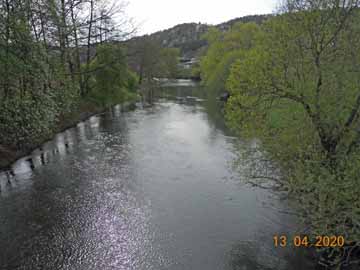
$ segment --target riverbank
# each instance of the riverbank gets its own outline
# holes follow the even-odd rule
[[[110,108],[97,105],[93,103],[87,102],[82,102],[77,108],[77,109],[65,115],[61,116],[56,127],[51,134],[39,139],[37,143],[31,144],[31,143],[24,149],[16,148],[0,144],[0,170],[8,170],[12,164],[21,158],[28,155],[33,151],[44,143],[52,139],[54,135],[72,127],[76,125],[80,122],[84,121],[93,116],[107,111]],[[131,110],[135,108],[135,102],[131,101],[132,102],[125,102],[122,104],[123,110]]]

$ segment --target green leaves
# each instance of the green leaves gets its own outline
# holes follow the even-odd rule
[[[210,44],[207,53],[201,60],[201,72],[202,82],[213,95],[218,95],[225,90],[226,81],[227,81],[231,67],[238,59],[242,59],[246,52],[251,49],[257,36],[260,32],[260,28],[254,23],[249,23],[245,24],[239,23],[234,25],[232,29],[226,34],[222,33],[215,29],[211,29],[207,35],[205,36]]]
[[[25,148],[31,144],[39,143],[50,134],[56,124],[57,118],[57,107],[53,99],[52,99],[47,96],[38,96],[35,100],[30,96],[26,96],[20,99],[16,97],[8,100],[3,105],[0,115],[0,123],[1,139],[0,144],[9,145],[18,148]]]
[[[92,72],[91,83],[91,91],[88,98],[100,106],[108,107],[122,102],[128,99],[131,95],[128,91],[134,92],[137,85],[137,80],[136,75],[129,71],[124,53],[121,47],[111,44],[99,46],[97,49],[97,56],[91,64],[90,68]]]
[[[224,85],[231,95],[226,105],[226,117],[228,125],[245,139],[260,139],[263,151],[280,167],[287,189],[298,204],[298,208],[306,217],[306,221],[314,232],[322,234],[344,234],[351,240],[359,239],[359,220],[360,176],[358,171],[360,151],[359,147],[360,137],[359,131],[360,125],[360,68],[360,16],[358,10],[351,13],[346,10],[339,11],[338,6],[331,6],[330,2],[322,1],[329,6],[323,10],[313,9],[287,13],[272,18],[260,26],[249,24],[237,25],[227,33],[212,31],[207,36],[210,46],[201,63],[201,73],[205,85],[209,89],[223,90]]]
[[[178,74],[179,70],[178,69],[178,60],[180,56],[180,50],[176,48],[162,48],[160,54],[159,63],[157,68],[159,73],[158,75],[159,77],[172,78],[176,78]]]

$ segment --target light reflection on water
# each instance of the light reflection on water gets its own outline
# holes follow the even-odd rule
[[[256,270],[265,269],[307,269],[307,262],[299,252],[273,249],[272,244],[272,234],[294,230],[291,218],[265,206],[270,204],[281,207],[266,191],[253,189],[239,184],[240,172],[234,170],[232,165],[236,155],[238,140],[223,131],[213,124],[202,106],[163,102],[152,108],[125,113],[115,108],[113,113],[94,117],[59,135],[32,154],[34,171],[26,158],[17,162],[13,167],[14,176],[10,176],[10,185],[4,173],[0,177],[1,188],[0,201],[0,264],[4,269],[199,269],[213,270],[226,269]]]

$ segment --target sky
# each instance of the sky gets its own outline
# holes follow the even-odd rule
[[[242,16],[258,14],[266,14],[274,11],[278,2],[277,0],[192,0],[128,0],[127,14],[134,19],[139,26],[138,34],[149,34],[161,30],[167,29],[181,23],[198,22],[210,24],[217,24]]]

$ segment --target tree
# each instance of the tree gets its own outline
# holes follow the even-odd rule
[[[144,99],[151,103],[152,103],[155,89],[158,88],[158,78],[176,78],[178,74],[178,67],[180,50],[173,48],[163,48],[158,41],[148,36],[147,36],[133,40],[127,44],[130,65],[139,76],[139,84],[141,87],[141,92]]]
[[[171,78],[176,78],[178,74],[179,70],[178,67],[180,54],[180,50],[176,48],[163,48],[160,53],[159,64],[158,71],[158,75],[156,75],[160,77]]]
[[[298,201],[302,216],[315,234],[345,234],[350,241],[359,239],[360,203],[358,199],[360,195],[359,182],[360,176],[357,168],[360,163],[359,141],[360,137],[360,86],[359,82],[360,70],[360,15],[358,9],[358,1],[334,1],[330,0],[318,1],[307,0],[301,1],[287,1],[283,9],[284,13],[268,21],[262,26],[261,33],[255,36],[252,49],[245,50],[232,66],[227,81],[227,89],[232,93],[226,108],[226,117],[230,126],[238,131],[243,137],[260,139],[263,151],[262,159],[271,157],[281,170],[281,178],[276,180],[283,187]],[[272,175],[267,175],[264,179],[273,179]]]
[[[236,60],[240,58],[244,51],[249,50],[253,45],[253,40],[260,30],[259,26],[254,23],[249,23],[245,24],[241,23],[237,23],[226,33],[221,33],[217,28],[211,28],[207,34],[203,37],[209,42],[209,47],[206,55],[202,58],[200,63],[202,83],[206,86],[211,95],[218,96],[225,91],[225,85],[232,65]]]
[[[123,38],[132,31],[128,26],[129,21],[124,14],[124,1],[88,0],[63,0],[59,1],[51,0],[0,0],[0,71],[2,75],[0,79],[0,104],[2,109],[0,113],[0,145],[24,149],[40,142],[54,131],[59,121],[75,109],[84,99],[89,92],[91,86],[88,82],[93,80],[100,68],[93,70],[90,67],[97,57],[97,44],[106,44]],[[104,60],[109,61],[109,65],[114,64],[112,59],[101,56],[102,67],[106,67]],[[120,71],[124,77],[129,77],[127,66]],[[124,59],[116,58],[122,68]],[[136,85],[129,82],[128,87]]]
[[[257,45],[244,60],[238,60],[232,70],[228,85],[233,94],[241,99],[237,101],[240,105],[243,99],[247,102],[243,106],[250,107],[260,104],[264,105],[263,110],[246,110],[252,114],[258,111],[258,116],[264,118],[269,117],[267,113],[285,103],[297,108],[296,114],[304,113],[303,120],[311,125],[317,143],[316,148],[324,154],[329,166],[336,166],[336,159],[342,158],[344,154],[349,152],[357,139],[358,113],[360,105],[359,86],[356,73],[359,65],[358,44],[360,34],[357,22],[359,18],[351,6],[346,9],[339,7],[333,7],[330,2],[328,7],[324,10],[308,10],[301,12],[290,13],[270,21],[265,27],[263,37],[257,41]],[[242,98],[251,95],[251,99]]]
[[[122,48],[116,45],[104,44],[97,48],[97,58],[91,63],[90,68],[94,71],[94,75],[92,78],[92,85],[90,94],[93,99],[102,106],[111,106],[115,104],[123,102],[130,94],[129,90],[134,92],[135,83],[136,79],[133,73],[128,70],[126,59]]]

